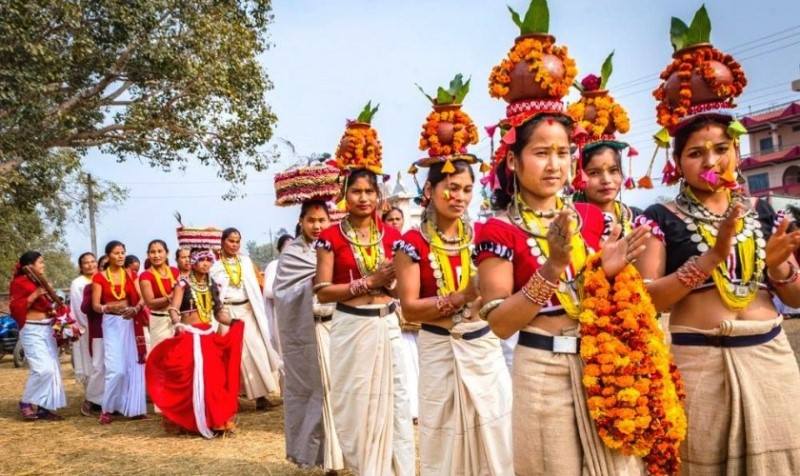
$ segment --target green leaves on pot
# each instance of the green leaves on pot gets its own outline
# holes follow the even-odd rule
[[[693,45],[710,42],[711,25],[707,10],[704,5],[696,12],[690,26],[676,17],[672,17],[670,33],[672,46],[676,51]]]
[[[612,51],[605,60],[601,68],[601,78],[600,89],[606,89],[606,85],[613,71],[612,59],[615,51]]]
[[[520,29],[520,34],[549,33],[549,9],[546,0],[531,0],[529,7],[523,20],[520,16],[512,7],[508,6],[508,9],[514,22]]]
[[[459,72],[449,84],[448,90],[441,86],[437,90],[437,94],[435,100],[431,95],[427,94],[419,84],[414,83],[420,91],[435,105],[439,105],[462,104],[465,97],[469,91],[469,87],[471,79],[467,79],[464,83],[463,76]]]
[[[370,101],[369,101],[359,115],[356,120],[358,122],[371,123],[372,119],[379,108],[379,103],[373,108]]]

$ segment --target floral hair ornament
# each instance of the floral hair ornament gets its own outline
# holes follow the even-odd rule
[[[202,261],[206,260],[212,263],[215,261],[215,254],[210,250],[203,250],[199,251],[196,251],[190,254],[190,263],[192,266]]]
[[[630,120],[624,108],[615,101],[606,88],[609,79],[613,71],[613,50],[602,64],[600,77],[591,73],[574,86],[581,94],[580,100],[568,106],[568,113],[576,122],[576,126],[573,132],[573,139],[578,146],[578,153],[574,168],[572,186],[575,190],[584,190],[588,182],[583,167],[583,157],[597,147],[608,146],[620,152],[629,147],[627,143],[616,140],[615,132],[626,133],[630,130]]]
[[[463,81],[463,75],[457,74],[450,82],[448,88],[438,87],[435,98],[425,92],[421,86],[417,84],[417,88],[427,97],[433,106],[433,110],[427,117],[422,129],[419,145],[420,151],[427,151],[428,156],[415,161],[408,170],[412,177],[419,193],[421,203],[422,189],[417,179],[416,175],[420,167],[430,167],[436,164],[443,163],[442,172],[449,175],[457,171],[452,162],[461,161],[471,164],[480,163],[480,172],[485,173],[490,171],[490,167],[474,155],[468,153],[467,146],[478,144],[478,131],[470,116],[461,110],[463,102],[469,91],[470,79]]]
[[[502,99],[507,102],[506,115],[495,127],[499,127],[501,132],[500,144],[493,154],[492,176],[496,177],[497,168],[506,158],[510,146],[516,142],[516,129],[535,117],[544,114],[564,115],[564,106],[562,100],[577,75],[574,59],[569,56],[567,46],[555,46],[555,37],[549,34],[549,9],[546,0],[531,0],[527,11],[523,16],[508,6],[513,21],[519,28],[520,35],[515,39],[514,45],[500,64],[493,68],[489,78],[489,92],[492,97]]]

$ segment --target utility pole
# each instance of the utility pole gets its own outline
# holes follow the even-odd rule
[[[90,228],[91,250],[94,255],[97,256],[97,242],[96,235],[95,216],[96,212],[93,188],[93,182],[91,174],[87,174],[87,199],[89,223]]]

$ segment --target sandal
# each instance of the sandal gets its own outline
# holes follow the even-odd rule
[[[54,421],[59,421],[63,420],[63,417],[40,406],[37,412],[37,416],[39,420]]]
[[[112,422],[112,414],[107,412],[102,412],[99,419],[99,423],[105,425],[111,424]]]
[[[39,420],[37,413],[33,408],[32,404],[21,402],[19,402],[19,409],[22,416],[24,420],[29,421]]]

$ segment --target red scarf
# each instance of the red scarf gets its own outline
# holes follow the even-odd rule
[[[37,289],[37,285],[24,275],[17,275],[12,280],[9,288],[10,298],[10,302],[9,306],[11,315],[17,323],[20,330],[24,327],[27,318],[27,314],[30,309],[36,310],[47,313],[49,317],[58,316],[67,312],[66,307],[58,308],[54,307],[53,302],[46,294],[39,297],[32,303],[28,303],[27,298]]]

